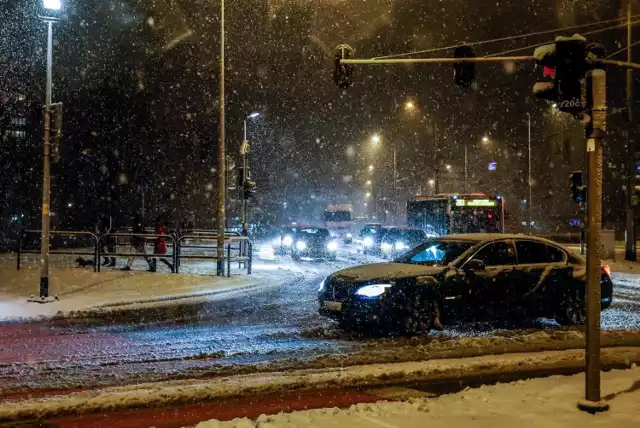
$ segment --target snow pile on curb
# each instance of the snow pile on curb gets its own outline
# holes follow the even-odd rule
[[[207,301],[217,294],[257,287],[275,286],[297,277],[300,274],[276,265],[257,264],[253,275],[236,275],[229,278],[225,277],[186,275],[182,274],[109,271],[96,273],[89,269],[53,268],[51,274],[51,294],[59,297],[59,301],[46,304],[34,304],[26,301],[29,296],[36,292],[39,281],[39,270],[26,268],[20,271],[7,264],[0,264],[0,269],[4,268],[3,280],[0,286],[0,321],[19,321],[33,319],[85,317],[97,317],[106,316],[113,312],[153,310],[176,304],[191,305]]]
[[[211,421],[200,423],[197,428],[274,428],[313,427],[317,428],[336,427],[365,428],[375,427],[396,428],[412,428],[429,426],[455,428],[487,428],[580,427],[584,428],[599,427],[640,427],[640,368],[636,367],[628,370],[616,370],[602,374],[603,398],[609,402],[611,411],[594,416],[580,411],[576,408],[576,402],[583,397],[584,375],[558,376],[467,389],[457,394],[444,395],[434,399],[417,398],[402,402],[385,402],[370,404],[359,404],[343,410],[336,408],[304,411],[275,415],[262,415],[254,422],[247,419],[238,419],[227,422]]]
[[[584,350],[542,352],[530,354],[514,354],[461,359],[348,367],[329,370],[305,370],[282,373],[258,374],[207,380],[184,380],[107,388],[30,400],[8,400],[0,403],[0,422],[36,418],[47,418],[68,414],[77,414],[121,410],[134,408],[192,403],[288,391],[383,386],[494,375],[504,373],[529,373],[551,369],[568,368],[577,369],[583,366]],[[611,348],[602,350],[603,364],[629,367],[632,363],[640,361],[640,348]]]

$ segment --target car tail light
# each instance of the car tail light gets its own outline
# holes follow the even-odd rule
[[[610,277],[611,277],[611,270],[609,266],[610,265],[604,264],[602,268],[606,274]]]

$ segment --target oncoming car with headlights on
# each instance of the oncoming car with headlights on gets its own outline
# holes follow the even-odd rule
[[[388,229],[382,239],[380,247],[381,256],[384,258],[394,258],[404,253],[427,240],[427,235],[424,230],[404,227],[394,227]]]
[[[451,235],[427,241],[391,262],[359,266],[335,272],[323,281],[318,292],[320,314],[337,320],[345,327],[363,323],[374,322],[384,329],[398,330],[413,334],[441,328],[443,324],[465,321],[514,320],[551,318],[564,325],[581,324],[585,321],[586,262],[582,257],[567,250],[552,241],[523,235],[487,234],[469,234],[465,235]],[[606,309],[612,302],[613,287],[608,266],[604,265],[601,270],[601,307]]]
[[[299,260],[303,258],[318,259],[324,259],[335,260],[337,252],[339,248],[339,242],[331,236],[329,230],[325,228],[305,227],[297,230],[293,240],[292,251],[292,259]]]

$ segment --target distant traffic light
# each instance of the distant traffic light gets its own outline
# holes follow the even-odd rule
[[[586,187],[583,182],[583,173],[580,171],[573,171],[570,176],[570,186],[572,193],[572,199],[578,203],[582,203],[586,202]]]
[[[334,76],[333,76],[335,84],[341,89],[346,90],[353,85],[352,76],[354,69],[352,65],[344,64],[339,63],[343,59],[350,59],[355,55],[355,51],[351,46],[344,44],[336,46],[335,57]]]
[[[255,182],[248,180],[246,181],[245,181],[243,185],[244,193],[244,199],[246,200],[250,199],[255,198],[256,190],[256,186],[257,188],[256,182]]]
[[[475,64],[470,62],[459,62],[454,64],[454,81],[456,85],[462,88],[467,88],[471,86],[475,79]],[[472,46],[467,44],[463,44],[455,48],[453,55],[454,58],[475,58],[476,56]]]

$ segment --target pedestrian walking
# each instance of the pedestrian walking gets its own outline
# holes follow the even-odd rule
[[[100,249],[101,253],[105,251],[112,254],[116,252],[116,238],[112,236],[107,236],[111,233],[115,232],[113,221],[113,218],[109,215],[103,215],[101,218],[98,230],[101,236],[100,243]],[[116,267],[116,258],[113,256],[106,256],[103,263],[103,266],[112,267]]]
[[[133,235],[131,239],[132,252],[138,252],[145,260],[149,266],[149,271],[153,271],[153,264],[151,259],[146,254],[146,242],[145,237],[139,235],[144,235],[145,231],[144,222],[139,214],[135,214],[134,217],[132,231]],[[120,270],[126,271],[130,271],[136,256],[133,255],[128,257],[127,266],[126,266]]]
[[[155,241],[154,250],[154,255],[162,255],[166,254],[167,250],[166,237],[157,237]],[[168,229],[165,224],[165,220],[164,215],[159,215],[156,219],[154,228],[157,235],[168,235]],[[174,268],[173,264],[169,262],[166,258],[157,257],[153,259],[151,271],[155,272],[157,269],[157,261],[159,260],[162,262],[173,272]]]

